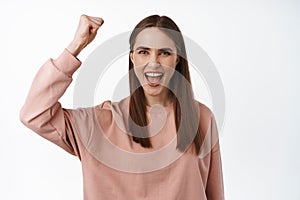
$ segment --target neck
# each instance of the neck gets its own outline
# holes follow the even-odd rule
[[[145,94],[146,100],[147,101],[147,105],[151,107],[152,106],[156,104],[161,104],[159,105],[165,106],[169,105],[171,101],[168,94],[168,93],[167,89],[166,91],[159,95],[149,95]]]

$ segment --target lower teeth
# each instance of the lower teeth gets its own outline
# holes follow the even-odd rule
[[[154,77],[146,76],[146,78],[150,83],[154,83],[154,84],[159,82],[161,78],[162,77]]]

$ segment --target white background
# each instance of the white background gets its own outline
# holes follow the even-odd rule
[[[1,109],[0,123],[1,127],[0,152],[0,199],[28,199],[32,200],[75,199],[82,199],[82,182],[80,161],[26,128],[19,122],[19,111],[24,101],[32,80],[39,67],[50,57],[56,58],[72,39],[78,23],[79,16],[83,13],[103,17],[105,22],[96,39],[79,57],[83,61],[91,51],[103,42],[113,36],[132,29],[139,20],[151,14],[168,15],[178,24],[184,34],[196,41],[208,54],[218,69],[224,85],[226,97],[226,121],[221,134],[221,144],[226,200],[281,199],[300,200],[300,157],[299,152],[300,128],[299,121],[300,83],[299,79],[300,25],[300,2],[295,0],[267,1],[233,1],[181,1],[77,1],[8,1],[0,2],[1,31],[0,36],[1,60],[0,85],[1,97],[0,101]],[[72,108],[72,94],[74,86],[73,83],[61,100],[64,107]]]

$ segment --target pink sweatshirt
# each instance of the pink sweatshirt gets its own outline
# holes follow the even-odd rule
[[[139,144],[133,141],[127,131],[126,117],[128,113],[128,97],[119,102],[106,101],[99,105],[90,108],[68,109],[62,108],[58,101],[72,81],[72,75],[82,63],[65,49],[62,54],[56,60],[50,59],[42,66],[34,79],[26,101],[20,112],[20,118],[22,122],[26,126],[48,140],[56,144],[68,152],[76,156],[80,159],[82,166],[84,186],[84,200],[137,200],[141,199],[154,200],[224,200],[224,193],[221,161],[217,128],[212,112],[204,104],[199,103],[200,115],[200,127],[205,134],[205,139],[198,156],[191,153],[196,150],[192,144],[184,154],[176,150],[176,132],[173,109],[171,105],[162,108],[148,107],[152,120],[148,128],[154,133],[150,138],[153,148],[144,148]]]

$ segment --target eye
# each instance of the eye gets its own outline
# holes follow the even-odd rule
[[[162,55],[166,55],[165,56],[171,55],[171,52],[167,51],[163,51],[159,53]]]
[[[137,54],[147,54],[149,52],[145,50],[141,50],[137,52],[139,53]]]

